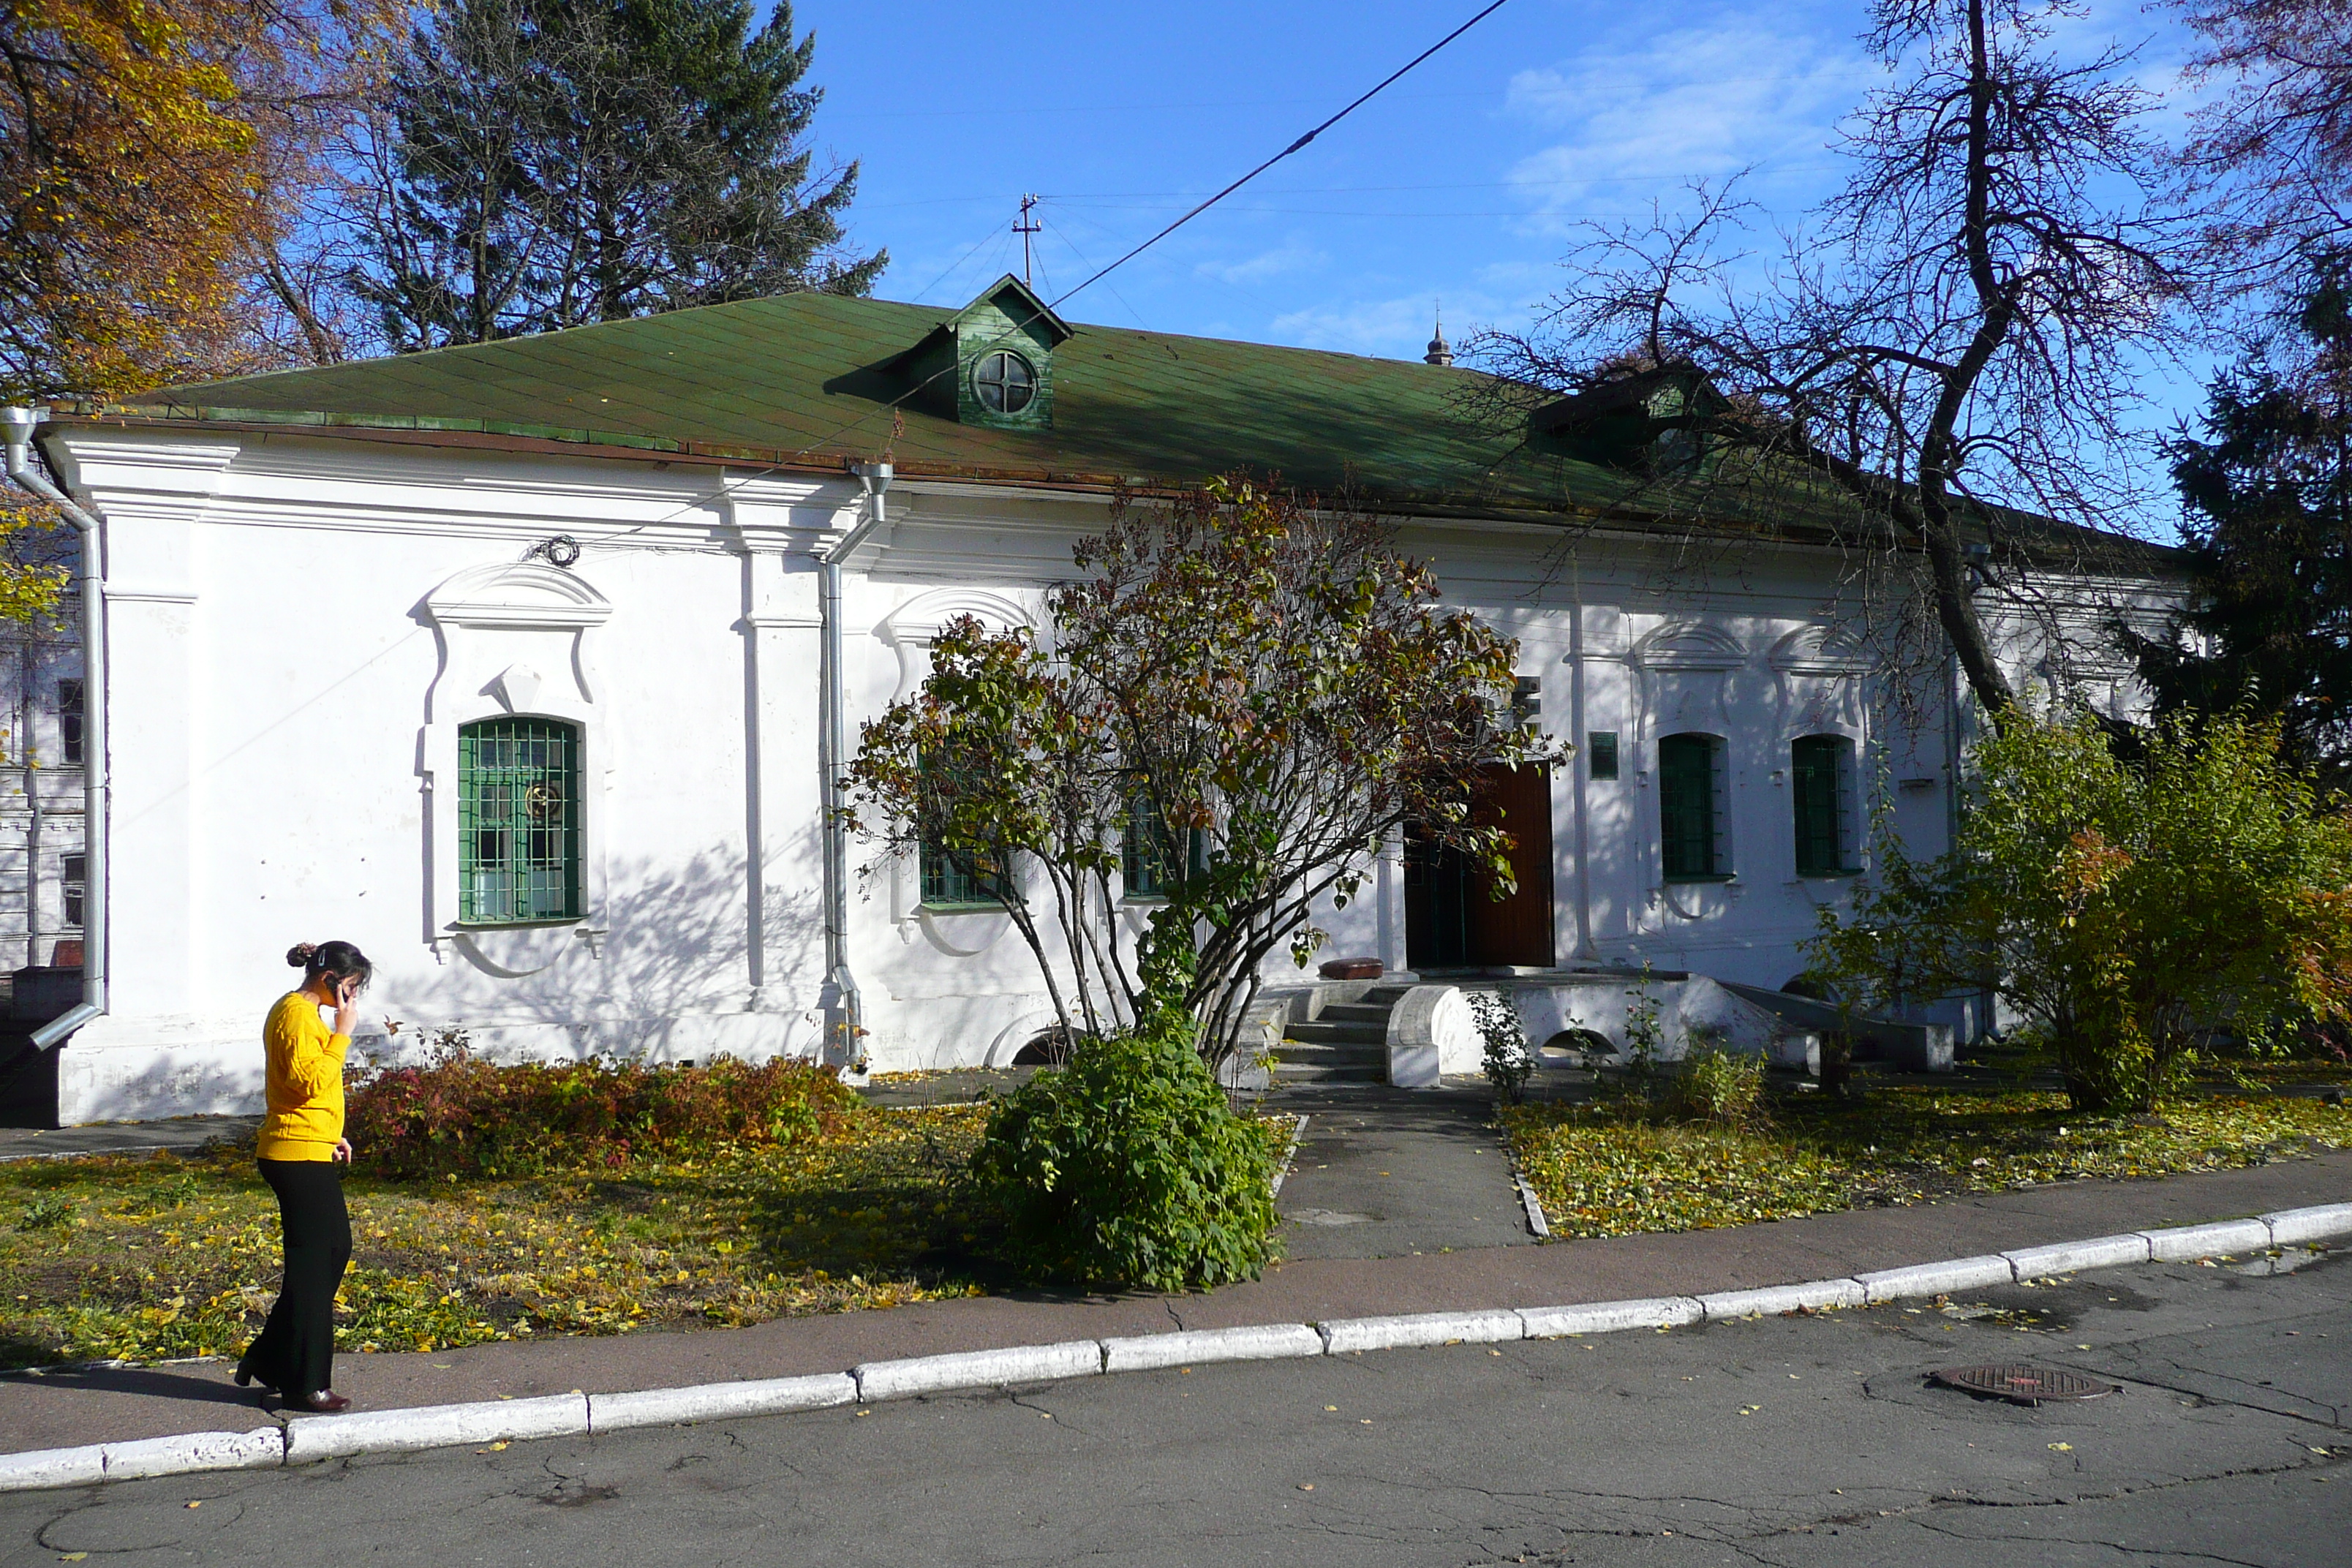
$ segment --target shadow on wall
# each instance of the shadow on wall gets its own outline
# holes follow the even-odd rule
[[[404,1060],[421,1050],[430,1031],[456,1024],[467,1028],[478,1051],[495,1059],[577,1059],[598,1055],[656,1059],[699,1059],[720,1051],[760,1058],[813,1048],[821,1030],[806,1019],[822,979],[823,920],[817,893],[769,887],[758,923],[747,912],[745,860],[714,849],[661,867],[648,858],[614,864],[602,916],[579,925],[488,931],[444,942],[444,965],[421,982],[405,984],[371,1008],[379,1017],[356,1042],[369,1053]],[[387,1014],[404,1026],[387,1040],[380,1020]]]

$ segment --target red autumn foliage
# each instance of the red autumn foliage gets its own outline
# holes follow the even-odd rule
[[[383,1069],[360,1077],[348,1095],[346,1128],[360,1172],[402,1179],[460,1176],[522,1177],[552,1172],[616,1168],[639,1156],[699,1157],[730,1146],[782,1144],[813,1138],[855,1111],[858,1100],[829,1068],[781,1059],[757,1065],[722,1057],[704,1068],[600,1062],[494,1066],[460,1048],[438,1050],[428,1065]]]

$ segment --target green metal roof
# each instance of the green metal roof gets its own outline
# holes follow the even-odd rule
[[[1527,415],[1549,398],[1470,369],[1076,323],[1052,354],[1053,417],[1050,430],[977,428],[917,407],[895,360],[958,314],[951,310],[817,293],[797,293],[436,351],[164,389],[125,402],[58,411],[106,421],[194,421],[272,428],[457,435],[467,443],[572,444],[824,471],[888,452],[902,472],[1028,482],[1181,486],[1239,471],[1381,510],[1565,521],[1572,518],[1705,522],[1739,531],[1812,532],[1851,504],[1811,475],[1784,473],[1768,484],[1692,485],[1683,498],[1641,475],[1577,458],[1559,436],[1529,430]],[[2124,546],[2145,567],[2144,545],[2058,526],[2058,533]]]
[[[1630,476],[1525,446],[1524,425],[1477,412],[1497,383],[1475,371],[1307,350],[1078,324],[1053,354],[1054,418],[1050,431],[972,428],[902,403],[908,382],[883,368],[956,311],[817,293],[798,293],[401,356],[182,386],[70,412],[97,416],[452,433],[636,448],[824,469],[890,450],[903,471],[990,478],[1185,485],[1241,469],[1328,495],[1349,489],[1381,506],[1558,512],[1603,504],[1637,488]]]

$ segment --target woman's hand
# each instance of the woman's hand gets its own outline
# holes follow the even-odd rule
[[[331,1159],[347,1163],[351,1163],[353,1157],[352,1148],[348,1139],[338,1139]]]
[[[356,1004],[359,984],[355,978],[345,978],[338,982],[336,988],[336,1010],[332,1029],[335,1034],[350,1037],[356,1021]]]

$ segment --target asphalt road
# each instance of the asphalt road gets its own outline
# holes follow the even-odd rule
[[[194,1563],[496,1564],[1476,1564],[1480,1563],[1936,1565],[1939,1568],[2250,1564],[2335,1568],[2352,1552],[2352,1254],[2289,1254],[2290,1273],[2162,1265],[1992,1292],[1946,1310],[1894,1308],[1574,1341],[1437,1349],[1090,1379],[1002,1394],[319,1467],[0,1497],[0,1568],[71,1561],[131,1568]],[[2030,1359],[2122,1384],[2109,1398],[2028,1409],[1926,1386],[1931,1368]]]

